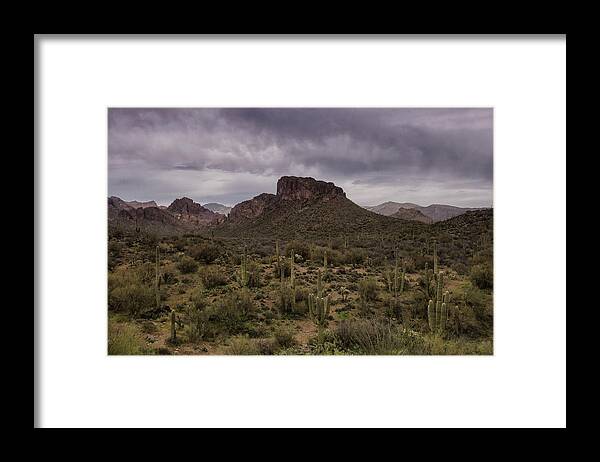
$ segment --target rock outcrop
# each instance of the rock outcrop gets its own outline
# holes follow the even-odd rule
[[[334,183],[316,180],[310,177],[305,177],[283,176],[277,181],[277,196],[282,200],[310,200],[318,198],[326,200],[335,197],[347,197],[342,188],[335,186]]]

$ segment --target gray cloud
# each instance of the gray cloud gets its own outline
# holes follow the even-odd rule
[[[492,146],[492,109],[453,108],[449,109],[341,109],[308,108],[304,109],[275,108],[269,109],[142,109],[110,108],[108,120],[108,144],[109,194],[121,196],[125,199],[156,200],[160,203],[169,203],[173,198],[187,195],[202,203],[216,201],[231,205],[263,192],[274,192],[277,178],[282,175],[310,176],[334,182],[344,188],[349,198],[360,204],[373,204],[389,200],[416,202],[425,205],[436,202],[468,206],[490,206],[492,202],[493,157]]]

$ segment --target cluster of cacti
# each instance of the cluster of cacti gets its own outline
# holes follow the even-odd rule
[[[311,293],[308,297],[308,301],[309,315],[313,321],[319,328],[321,333],[323,328],[327,327],[328,322],[329,310],[329,296],[319,297]]]
[[[450,301],[450,295],[449,291],[443,292],[443,273],[439,272],[436,276],[436,291],[435,298],[429,300],[427,309],[428,321],[431,332],[436,333],[443,333],[445,329],[447,319],[448,319],[448,308]]]

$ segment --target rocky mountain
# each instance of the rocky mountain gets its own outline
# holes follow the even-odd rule
[[[483,208],[470,208],[458,207],[442,204],[433,204],[425,207],[411,203],[401,203],[389,201],[375,206],[366,206],[365,209],[387,216],[391,216],[397,213],[402,208],[416,210],[432,220],[432,222],[439,222],[463,214],[468,211],[479,210]]]
[[[209,227],[222,221],[224,217],[205,208],[186,197],[177,199],[166,208],[157,206],[155,202],[147,203],[140,203],[136,201],[127,202],[115,196],[110,196],[108,200],[108,216],[109,228],[120,229],[125,231],[142,230],[150,232],[171,234],[185,232],[191,232]]]
[[[208,203],[203,205],[206,209],[210,210],[216,213],[219,213],[223,215],[229,215],[230,212],[232,208],[219,203]]]
[[[228,236],[313,237],[339,236],[352,233],[376,233],[388,231],[395,232],[411,227],[426,226],[421,223],[383,216],[364,209],[347,198],[343,189],[330,182],[320,181],[310,178],[283,176],[278,181],[276,194],[264,193],[234,206],[227,219],[214,229],[218,234]]]
[[[400,207],[398,211],[391,215],[390,216],[394,218],[401,218],[399,219],[418,221],[424,223],[430,224],[434,221],[430,218],[417,209],[413,208],[404,208]]]

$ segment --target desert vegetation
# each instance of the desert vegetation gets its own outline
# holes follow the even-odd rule
[[[321,235],[316,231],[303,234],[293,230],[293,222],[286,222],[284,229],[274,229],[273,237],[252,233],[235,236],[210,232],[160,236],[139,230],[110,230],[108,245],[108,353],[117,355],[138,354],[328,355],[345,354],[368,355],[442,355],[491,354],[493,331],[493,263],[492,214],[488,211],[472,212],[431,225],[407,222],[394,233],[366,228],[333,235]]]

